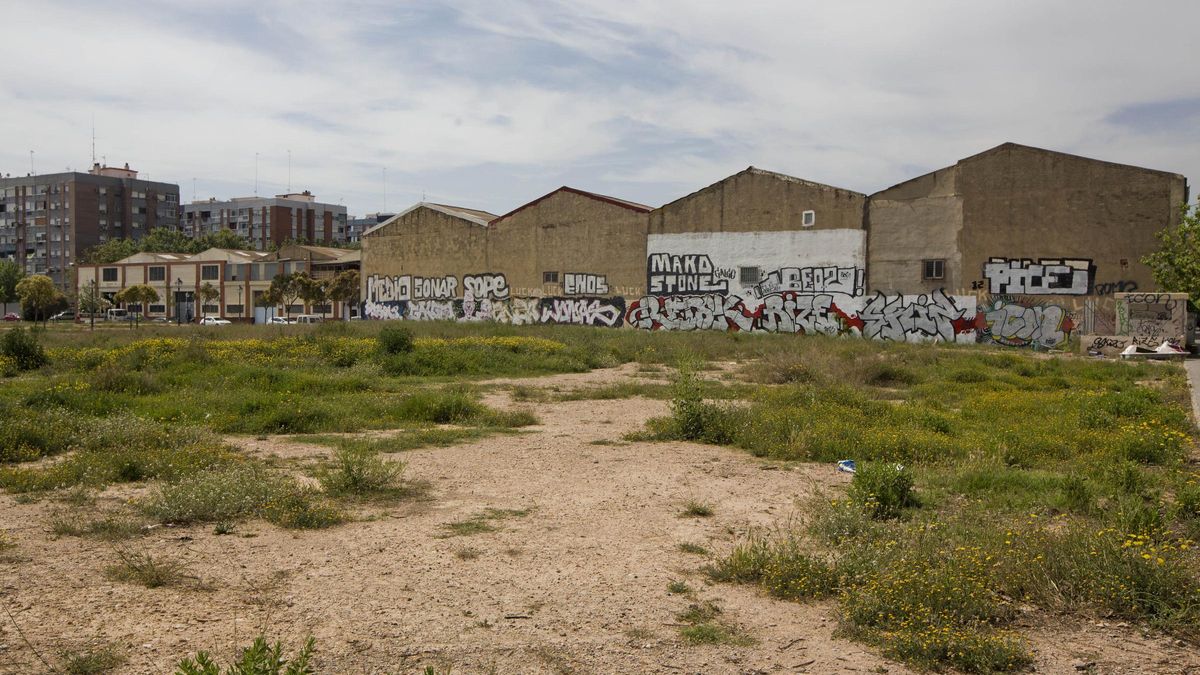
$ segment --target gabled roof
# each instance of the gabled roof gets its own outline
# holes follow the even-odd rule
[[[211,248],[188,257],[189,260],[194,260],[198,261],[207,260],[222,260],[233,263],[243,263],[252,262],[266,257],[266,253],[258,251],[217,248]]]
[[[867,195],[852,190],[815,182],[781,173],[750,166],[746,169],[693,192],[676,199],[659,208],[663,208],[688,199],[698,194],[744,175],[757,175],[762,176],[824,190],[834,190],[864,197]]]
[[[479,226],[486,227],[491,220],[496,218],[495,214],[480,210],[448,205],[426,202],[418,202],[412,206],[380,223],[365,230],[361,236],[367,236],[418,209],[425,208],[468,221]]]
[[[169,253],[143,252],[139,252],[117,261],[111,264],[131,264],[161,262],[170,263],[184,262],[190,257],[186,254]]]
[[[586,197],[641,213],[648,213],[654,209],[649,206],[596,193],[590,192],[567,186],[562,186],[507,213],[491,220],[489,224],[494,224],[528,208],[532,207],[549,198],[561,192],[566,192]]]
[[[1032,146],[1011,142],[1005,142],[975,154],[958,160],[954,164],[936,169],[887,187],[877,191],[876,195],[946,170],[954,168],[967,162],[973,161],[1002,151],[1016,149],[1043,154],[1054,155],[1116,167],[1136,170],[1168,176],[1184,178],[1181,174],[1172,172],[1113,162]]]

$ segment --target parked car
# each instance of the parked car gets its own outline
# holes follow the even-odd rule
[[[315,324],[322,323],[325,319],[319,315],[298,315],[294,323],[303,324]]]
[[[269,318],[266,322],[267,324],[278,325],[287,325],[294,324],[296,320],[287,318],[285,317],[275,316]]]
[[[210,317],[206,316],[199,320],[199,325],[212,326],[231,325],[230,321],[216,317]]]
[[[20,321],[21,319],[17,313],[13,312],[8,312],[10,313],[5,314],[3,318],[4,321]]]
[[[62,311],[50,317],[49,321],[76,321],[76,315],[74,311]]]

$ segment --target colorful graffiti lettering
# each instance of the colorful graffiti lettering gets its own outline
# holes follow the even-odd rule
[[[977,334],[980,342],[992,342],[1001,345],[1039,349],[1061,348],[1065,345],[1074,329],[1074,323],[1069,313],[1062,307],[1051,304],[1037,304],[1005,296],[991,298],[980,310],[976,319]]]
[[[862,295],[864,291],[865,270],[861,268],[830,266],[826,267],[786,267],[769,273],[751,290],[757,297],[763,297],[772,293],[791,292],[810,294],[825,293],[838,293],[853,296]]]
[[[650,294],[668,296],[673,295],[714,293],[723,294],[728,292],[728,281],[724,274],[717,270],[708,255],[655,253],[648,257],[647,287]]]
[[[608,294],[609,290],[606,275],[579,273],[565,273],[563,283],[563,293],[568,296],[583,295],[597,296]]]
[[[1041,259],[1036,263],[1029,259],[1011,259],[992,257],[984,266],[984,276],[989,282],[989,293],[1010,295],[1086,295],[1093,287],[1095,268],[1090,259]]]
[[[956,341],[960,335],[966,335],[974,332],[974,317],[943,290],[939,289],[927,295],[910,296],[890,295],[878,292],[866,302],[853,323],[858,325],[863,335],[868,338],[892,341],[911,341],[938,340],[948,342]]]

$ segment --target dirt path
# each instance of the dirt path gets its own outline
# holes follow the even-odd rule
[[[28,640],[48,654],[98,639],[119,645],[129,658],[121,673],[170,673],[176,660],[201,648],[226,656],[262,630],[295,646],[309,633],[317,638],[321,673],[412,673],[428,665],[458,673],[641,673],[910,672],[854,643],[833,637],[836,622],[831,604],[798,604],[772,600],[747,587],[707,584],[699,569],[707,559],[678,550],[679,543],[696,543],[719,553],[728,550],[749,527],[774,525],[789,516],[816,485],[835,486],[848,480],[829,466],[778,469],[738,451],[683,443],[623,443],[621,437],[667,409],[663,402],[635,399],[529,404],[545,422],[527,435],[490,437],[469,445],[405,452],[410,476],[431,482],[431,499],[386,509],[366,508],[363,520],[324,531],[292,532],[257,522],[240,526],[235,535],[215,536],[211,527],[159,529],[134,546],[185,559],[202,583],[198,588],[147,589],[106,579],[103,569],[115,559],[110,546],[85,539],[51,537],[45,527],[55,503],[19,504],[9,495],[0,496],[0,522],[19,542],[11,558],[0,563],[0,591]],[[1057,630],[1054,640],[1038,640],[1041,672],[1069,672],[1077,658],[1099,659],[1099,672],[1178,672],[1200,662],[1188,650],[1117,628],[1123,642],[1086,628]],[[676,615],[694,601],[666,590],[672,580],[685,581],[698,599],[719,602],[725,618],[756,642],[748,646],[691,646],[679,639]],[[0,673],[29,673],[44,670],[6,616],[0,615]],[[491,521],[498,531],[444,538],[446,524],[467,520],[487,509],[529,510],[528,514]],[[634,375],[616,370],[530,381],[534,386],[594,386]],[[310,457],[315,446],[244,440],[252,451]],[[680,518],[683,503],[693,499],[713,505],[711,518]],[[115,502],[130,493],[110,489],[105,499]],[[507,405],[507,393],[494,390],[488,398]],[[1124,657],[1113,643],[1135,649]],[[1135,651],[1162,655],[1149,660]]]

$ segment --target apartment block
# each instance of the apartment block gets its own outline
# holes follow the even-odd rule
[[[229,230],[246,238],[253,249],[262,251],[282,245],[287,241],[318,245],[347,242],[347,208],[342,205],[318,202],[313,194],[307,191],[277,195],[273,197],[239,197],[223,201],[212,199],[191,202],[182,206],[181,230],[194,237]]]
[[[140,239],[154,227],[178,227],[179,188],[177,184],[144,180],[127,164],[122,168],[94,164],[88,173],[70,172],[0,178],[0,259],[16,260],[30,274],[45,274],[64,290],[72,287],[72,267],[87,249],[114,238]]]

